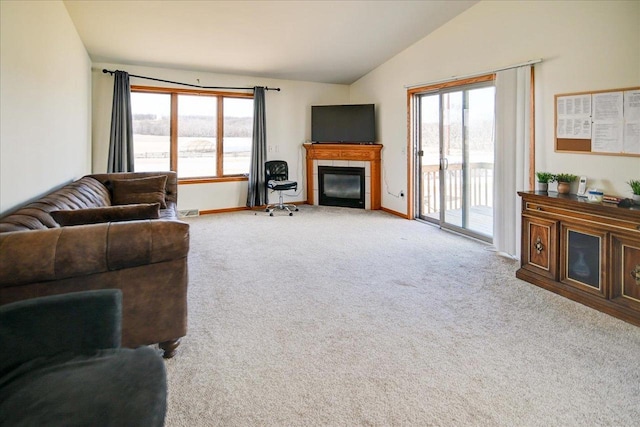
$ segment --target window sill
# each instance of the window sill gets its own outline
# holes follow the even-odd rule
[[[199,184],[215,183],[224,182],[229,182],[248,181],[248,177],[244,175],[237,175],[235,176],[218,177],[196,178],[186,178],[178,179],[178,185]]]

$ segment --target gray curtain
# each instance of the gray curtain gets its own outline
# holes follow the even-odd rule
[[[254,87],[254,115],[251,159],[248,186],[247,207],[261,206],[267,203],[267,191],[264,178],[265,172],[264,166],[266,161],[266,126],[265,103],[265,87]]]
[[[111,124],[110,141],[107,172],[134,172],[134,161],[132,121],[131,102],[129,77],[128,73],[121,71],[114,71],[114,85]]]

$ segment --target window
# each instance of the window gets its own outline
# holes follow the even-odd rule
[[[179,94],[177,98],[178,102],[177,108],[178,160],[177,168],[179,176],[183,178],[204,177],[210,177],[217,176],[217,160],[216,156],[217,148],[217,97]]]
[[[134,170],[142,172],[149,171],[165,171],[170,170],[170,153],[171,149],[170,130],[171,104],[171,96],[167,94],[137,93],[131,92],[134,146]]]
[[[223,169],[227,175],[241,174],[245,174],[249,173],[250,165],[250,158],[252,142],[253,124],[253,98],[239,98],[223,97],[224,119],[224,140],[222,152]]]
[[[190,90],[133,86],[131,92],[134,147],[134,162],[136,171],[155,171],[172,170],[177,172],[179,179],[208,180],[229,177],[243,177],[249,173],[253,122],[253,94],[192,91]]]

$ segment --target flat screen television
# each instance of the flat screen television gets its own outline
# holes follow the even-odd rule
[[[376,139],[375,136],[375,108],[374,104],[355,104],[351,105],[333,105],[311,106],[311,139],[313,142],[328,143],[374,143]]]

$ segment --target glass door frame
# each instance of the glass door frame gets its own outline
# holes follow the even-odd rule
[[[419,124],[415,120],[416,99],[415,94],[422,93],[457,86],[467,85],[467,84],[490,81],[495,81],[496,75],[495,73],[483,75],[451,81],[444,81],[422,86],[411,87],[407,89],[407,147],[405,153],[407,156],[407,182],[408,186],[407,191],[407,219],[416,219],[416,203],[414,195],[419,177],[416,171],[416,167],[415,163],[417,151],[415,142],[416,140],[416,134]]]
[[[440,153],[439,170],[439,219],[425,217],[421,212],[421,201],[418,193],[422,185],[422,153],[421,138],[420,101],[423,96],[438,96],[442,99],[443,94],[461,91],[465,94],[469,90],[495,86],[495,73],[482,76],[410,89],[408,93],[409,115],[409,146],[411,151],[409,172],[412,176],[409,181],[412,187],[410,191],[409,217],[430,222],[440,226],[490,243],[492,238],[464,227],[464,220],[461,227],[445,221],[445,187],[446,183],[444,177],[446,169],[443,165],[442,153]],[[439,148],[442,152],[443,135],[442,137],[443,116],[441,103],[439,101],[439,124],[440,128],[439,137]],[[467,186],[463,184],[462,197],[466,197]],[[464,163],[468,156],[466,148],[462,154]],[[463,111],[468,97],[463,95]],[[463,132],[466,130],[464,126],[464,113],[462,119]],[[465,136],[463,144],[467,143]]]

